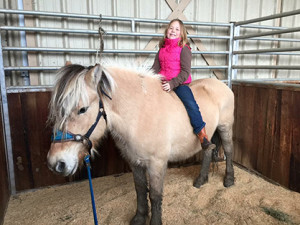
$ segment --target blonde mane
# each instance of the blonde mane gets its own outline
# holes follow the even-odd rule
[[[82,100],[84,105],[88,105],[89,103],[88,96],[86,88],[86,84],[84,80],[86,74],[89,70],[89,68],[76,64],[73,64],[62,67],[57,73],[57,78],[49,105],[50,111],[48,119],[48,123],[52,125],[54,130],[66,130],[65,121],[70,117],[71,113],[77,108],[80,100]],[[143,77],[151,77],[154,79],[159,79],[162,77],[158,74],[154,74],[152,70],[145,66],[136,67],[133,63],[127,63],[123,65],[118,63],[114,61],[107,61],[102,64],[102,68],[105,73],[110,73],[106,70],[117,68],[132,72],[129,74],[137,75]],[[111,76],[106,76],[106,81],[101,80],[103,88],[109,93],[114,91],[115,87],[115,83]],[[94,85],[98,86],[98,83]]]
[[[50,110],[48,119],[48,123],[53,124],[53,130],[64,130],[65,126],[65,122],[72,112],[78,105],[80,98],[84,104],[88,104],[88,100],[86,88],[84,80],[85,75],[88,70],[87,68],[77,64],[73,64],[61,68],[57,73],[57,79],[52,95],[49,106]]]
[[[161,77],[161,75],[157,74],[155,74],[153,70],[150,69],[148,65],[144,64],[140,65],[141,66],[137,65],[135,61],[132,61],[128,60],[120,63],[120,62],[113,60],[107,60],[103,62],[102,65],[105,68],[115,68],[122,69],[126,71],[132,71],[132,74],[138,74],[139,76],[146,77],[152,77],[155,79],[160,79]]]

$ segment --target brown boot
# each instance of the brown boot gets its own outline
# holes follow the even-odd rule
[[[205,126],[197,135],[200,140],[201,144],[203,150],[212,150],[217,147],[216,146],[216,145],[210,142],[206,133]]]

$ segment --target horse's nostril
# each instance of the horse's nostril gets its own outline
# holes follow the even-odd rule
[[[57,163],[55,168],[56,170],[56,172],[60,173],[64,172],[66,164],[64,163],[66,162],[60,161],[58,162]]]

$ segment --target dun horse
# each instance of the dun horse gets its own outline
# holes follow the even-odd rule
[[[137,208],[135,216],[131,219],[131,224],[145,224],[149,212],[147,199],[148,187],[151,206],[151,224],[161,224],[163,183],[168,161],[172,162],[186,159],[201,150],[201,145],[199,140],[193,132],[186,109],[174,92],[167,93],[162,90],[159,76],[154,74],[150,71],[142,71],[114,66],[103,67],[99,65],[89,68],[74,64],[65,66],[58,71],[58,79],[51,98],[49,119],[54,125],[54,137],[48,155],[48,164],[50,169],[65,176],[74,174],[84,157],[107,132],[111,133],[124,158],[128,161],[132,169],[137,197]],[[204,119],[208,136],[211,137],[217,131],[221,138],[226,157],[226,168],[224,182],[224,186],[228,187],[234,184],[234,172],[232,162],[232,132],[234,104],[233,92],[224,84],[216,79],[203,79],[194,81],[190,85],[200,108]],[[208,181],[208,175],[212,152],[205,151],[201,168],[200,175],[194,180],[194,186],[198,188]],[[148,180],[146,174],[150,175]]]

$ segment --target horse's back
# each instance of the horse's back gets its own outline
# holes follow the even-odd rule
[[[210,124],[214,124],[213,127],[225,123],[233,124],[234,102],[234,96],[232,91],[226,84],[219,80],[214,78],[208,78],[204,79],[200,79],[193,81],[190,85],[201,112],[204,118],[208,125]]]

